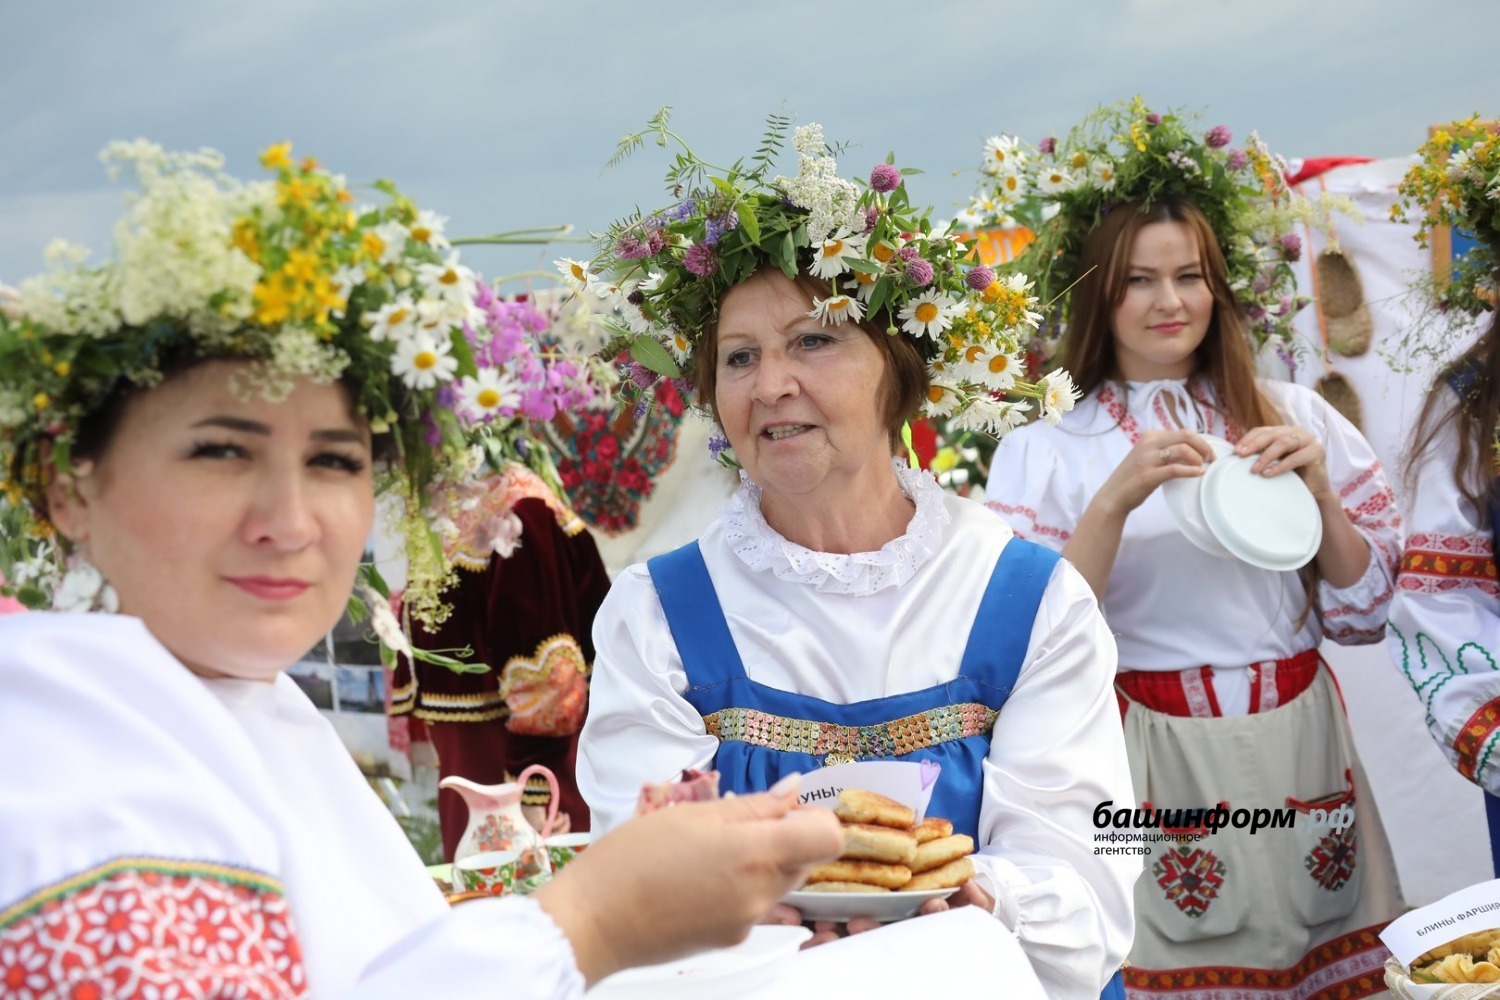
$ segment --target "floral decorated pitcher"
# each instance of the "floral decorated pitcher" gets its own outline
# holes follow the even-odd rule
[[[544,841],[551,831],[557,815],[560,794],[555,776],[546,766],[534,765],[523,770],[515,782],[485,786],[454,775],[440,781],[440,787],[451,789],[461,796],[468,808],[468,822],[464,833],[454,852],[453,862],[471,855],[491,851],[515,851],[519,853],[516,875],[517,879],[549,875],[551,867]],[[551,792],[551,798],[545,822],[540,832],[531,826],[522,812],[522,793],[528,777],[538,773],[546,778]]]

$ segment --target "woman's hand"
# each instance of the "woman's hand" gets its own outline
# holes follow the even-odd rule
[[[988,913],[994,912],[995,899],[971,880],[960,887],[957,892],[947,898],[927,900],[918,913],[925,914],[941,912],[962,906],[976,906]]]
[[[619,969],[662,961],[700,949],[738,944],[787,892],[802,884],[812,866],[838,857],[844,846],[838,819],[825,809],[795,809],[796,785],[773,792],[676,806],[632,820],[600,839],[534,895],[570,940],[581,971],[590,984]]]
[[[1251,472],[1270,477],[1296,470],[1320,504],[1335,495],[1326,469],[1324,448],[1314,435],[1295,426],[1277,425],[1259,427],[1247,432],[1236,446],[1235,453],[1241,456],[1258,455]]]
[[[1097,598],[1102,602],[1119,548],[1127,516],[1158,488],[1170,479],[1201,476],[1215,455],[1211,447],[1198,433],[1176,429],[1146,432],[1099,489],[1081,517],[1062,553],[1086,579]]]
[[[1323,536],[1316,557],[1317,567],[1324,581],[1336,588],[1353,587],[1368,570],[1372,556],[1368,543],[1343,508],[1342,498],[1332,483],[1326,467],[1326,452],[1321,442],[1307,430],[1291,426],[1277,425],[1256,428],[1246,433],[1236,447],[1236,455],[1258,455],[1252,467],[1253,472],[1269,477],[1293,470],[1301,477],[1316,501],[1323,527]]]
[[[814,923],[814,935],[800,947],[805,949],[837,940],[847,934],[854,934],[877,928],[881,925],[872,919],[862,918],[854,918],[847,922],[819,921]],[[801,926],[804,922],[802,912],[786,903],[777,903],[767,914],[761,923],[791,926]]]
[[[529,825],[540,833],[545,824],[549,807],[529,805],[523,805],[522,812]],[[547,835],[553,837],[571,832],[571,820],[569,814],[563,811],[559,810],[551,828]]]
[[[1091,506],[1101,505],[1105,512],[1121,519],[1137,508],[1161,485],[1171,479],[1202,476],[1206,470],[1204,466],[1215,458],[1212,447],[1198,433],[1179,429],[1146,432],[1097,492]]]

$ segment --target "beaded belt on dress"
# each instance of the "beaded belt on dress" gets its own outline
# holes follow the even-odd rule
[[[707,733],[723,742],[736,741],[777,750],[853,760],[896,757],[922,749],[990,732],[999,712],[977,702],[940,707],[895,720],[864,726],[847,726],[813,720],[792,718],[750,709],[727,708],[703,717]]]

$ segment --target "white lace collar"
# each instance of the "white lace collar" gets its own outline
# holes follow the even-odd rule
[[[893,464],[902,493],[915,503],[915,511],[904,533],[874,551],[849,554],[818,552],[793,542],[776,532],[766,521],[760,508],[762,490],[746,477],[722,513],[721,526],[731,550],[753,571],[771,571],[778,579],[810,586],[821,592],[863,596],[906,583],[941,546],[944,532],[951,519],[941,487],[927,472],[908,468],[897,459]]]

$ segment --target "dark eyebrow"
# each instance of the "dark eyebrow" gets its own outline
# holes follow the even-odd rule
[[[193,428],[210,427],[219,427],[244,433],[268,436],[272,433],[270,427],[257,421],[224,415],[205,418],[193,424]],[[364,444],[366,440],[362,433],[352,428],[332,428],[312,431],[311,439],[324,442],[343,442]]]

